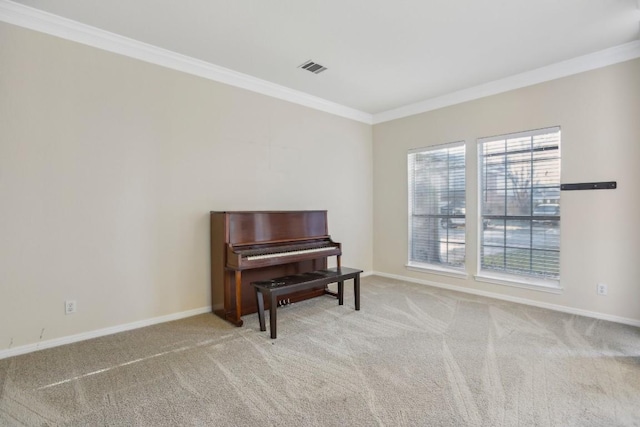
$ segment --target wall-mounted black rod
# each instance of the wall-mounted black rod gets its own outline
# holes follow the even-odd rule
[[[613,189],[617,188],[617,181],[611,181],[609,182],[580,183],[566,184],[561,184],[561,190],[588,190],[609,189]]]

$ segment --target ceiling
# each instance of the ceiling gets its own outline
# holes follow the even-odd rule
[[[634,41],[639,38],[640,0],[293,0],[17,0],[22,4],[229,69],[369,114],[377,114],[509,77],[518,74]],[[297,67],[309,59],[329,68],[317,75]]]

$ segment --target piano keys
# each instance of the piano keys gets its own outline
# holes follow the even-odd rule
[[[253,261],[265,259],[287,257],[302,255],[313,253],[325,252],[334,250],[334,247],[323,247],[319,248],[294,250],[282,252],[269,253],[246,256],[246,261]]]
[[[258,311],[254,291],[249,282],[302,273],[327,268],[327,257],[335,256],[340,267],[341,244],[332,241],[328,233],[327,220],[327,211],[233,211],[231,212],[211,212],[211,281],[212,303],[214,313],[239,327],[243,324],[241,316]],[[324,287],[281,296],[292,303],[324,294]]]

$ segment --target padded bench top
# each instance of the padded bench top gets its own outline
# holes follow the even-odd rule
[[[362,273],[362,270],[345,267],[339,268],[335,267],[330,269],[312,271],[312,272],[305,273],[280,277],[264,281],[258,281],[250,283],[254,286],[264,289],[273,289],[289,287],[304,283],[311,284],[311,282],[324,283],[330,283],[344,280],[352,278],[356,275]]]

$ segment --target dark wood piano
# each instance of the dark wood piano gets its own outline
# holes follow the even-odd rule
[[[240,316],[253,313],[258,310],[254,291],[250,283],[256,281],[319,270],[327,268],[327,257],[337,256],[337,265],[340,267],[341,243],[333,242],[328,234],[327,219],[327,211],[248,211],[210,212],[211,252],[211,281],[212,305],[214,313],[237,326],[244,324]],[[280,301],[295,302],[325,294],[324,286],[281,296]]]

